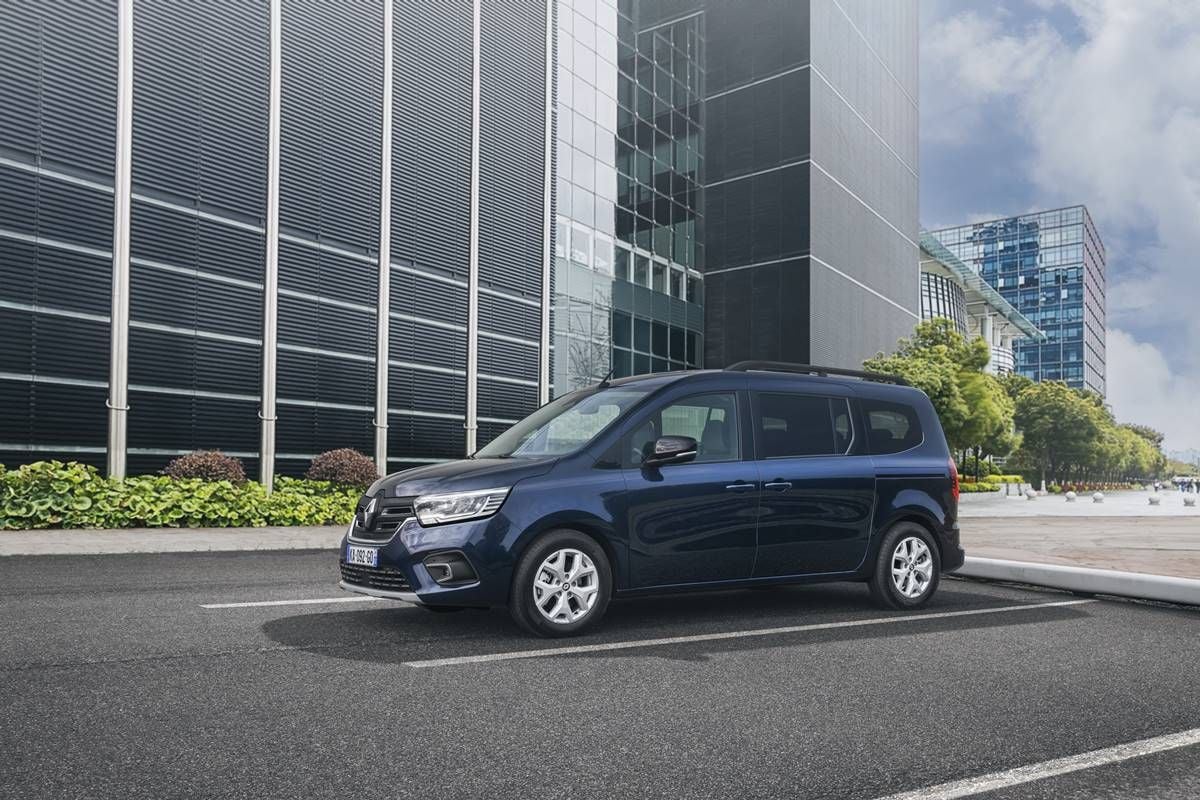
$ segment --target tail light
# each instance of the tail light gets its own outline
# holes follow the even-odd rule
[[[954,460],[950,457],[949,464],[951,479],[951,494],[953,501],[957,504],[960,494],[960,485],[959,474]]]

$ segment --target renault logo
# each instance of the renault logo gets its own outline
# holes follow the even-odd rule
[[[361,526],[365,528],[370,528],[373,524],[377,506],[377,498],[372,498],[367,506],[361,513]]]

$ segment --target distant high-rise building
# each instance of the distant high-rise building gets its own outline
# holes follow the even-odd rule
[[[1015,343],[1016,371],[1036,381],[1057,380],[1105,396],[1105,289],[1106,257],[1103,243],[1085,206],[1079,205],[932,231],[932,236],[975,271],[1043,332],[1047,340],[1020,339]]]
[[[921,303],[922,319],[946,318],[953,322],[958,332],[969,338],[981,337],[989,346],[990,358],[987,371],[997,375],[1013,373],[1015,364],[1013,344],[1016,337],[1024,337],[1032,341],[1043,342],[1047,338],[1033,323],[1007,301],[972,268],[963,262],[927,232],[921,232]]]

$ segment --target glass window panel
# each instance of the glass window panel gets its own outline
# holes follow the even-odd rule
[[[639,351],[650,352],[650,332],[651,328],[649,320],[634,317],[634,348]]]

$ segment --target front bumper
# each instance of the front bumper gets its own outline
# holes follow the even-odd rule
[[[422,604],[420,597],[414,592],[386,591],[349,583],[344,579],[338,582],[340,588],[346,591],[379,598],[402,601],[415,604]]]
[[[406,520],[394,536],[385,542],[354,538],[350,533],[343,537],[339,550],[340,589],[354,593],[418,604],[479,607],[501,605],[506,602],[511,569],[501,543],[512,526],[501,513],[484,519],[424,528],[414,518]],[[473,582],[442,585],[437,582],[423,563],[428,556],[450,551],[462,553],[477,576]],[[378,566],[373,568],[346,564],[345,557],[347,544],[378,549]]]

